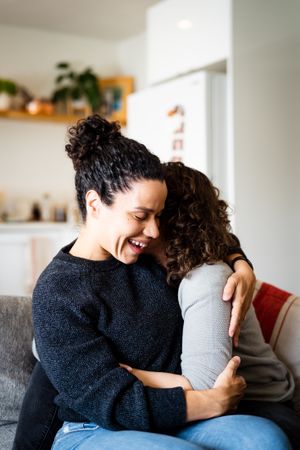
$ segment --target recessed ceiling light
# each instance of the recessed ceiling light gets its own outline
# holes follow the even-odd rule
[[[180,29],[184,30],[192,28],[192,26],[193,26],[191,21],[187,19],[183,19],[177,22],[177,27]]]

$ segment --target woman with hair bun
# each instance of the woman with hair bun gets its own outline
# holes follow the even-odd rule
[[[95,115],[81,121],[71,129],[66,150],[74,164],[77,197],[83,221],[78,238],[59,252],[40,276],[33,294],[33,316],[36,346],[40,361],[35,367],[23,406],[14,449],[45,449],[51,443],[53,431],[59,424],[55,419],[56,407],[63,423],[55,438],[52,449],[108,450],[167,449],[182,450],[207,448],[207,429],[214,449],[240,450],[241,439],[245,443],[242,448],[271,449],[276,438],[278,450],[287,449],[285,437],[277,427],[270,422],[260,418],[249,417],[241,433],[238,426],[241,419],[237,416],[218,417],[213,421],[201,420],[219,416],[236,407],[246,387],[243,378],[235,375],[240,358],[232,358],[212,389],[200,391],[183,388],[186,382],[180,371],[182,320],[177,298],[177,290],[167,285],[165,270],[145,251],[159,235],[159,221],[167,194],[162,166],[158,158],[149,152],[142,144],[122,136],[118,126]],[[119,364],[122,363],[152,371],[173,372],[177,378],[178,386],[167,389],[147,387],[134,375]],[[246,284],[252,288],[248,270],[241,273],[237,286]],[[235,318],[243,313],[239,307]],[[55,407],[50,407],[55,395]],[[195,425],[200,434],[195,437]]]

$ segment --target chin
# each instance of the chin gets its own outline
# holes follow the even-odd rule
[[[122,263],[127,264],[132,264],[136,262],[137,262],[138,258],[138,255],[129,255],[131,256],[126,256],[122,257],[119,259]]]

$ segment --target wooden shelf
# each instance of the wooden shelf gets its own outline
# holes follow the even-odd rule
[[[65,123],[69,124],[76,123],[79,119],[83,117],[78,115],[61,115],[55,114],[51,115],[41,114],[37,114],[33,115],[25,111],[17,111],[9,110],[11,111],[0,112],[0,118],[16,120],[42,121],[61,123]]]
[[[107,105],[108,109],[107,114],[112,114],[106,118],[111,121],[119,121],[123,127],[126,125],[126,99],[129,94],[133,92],[134,82],[133,77],[125,76],[116,77],[100,79],[99,82],[104,98],[109,90],[109,98],[112,98],[114,103],[117,100],[114,97],[116,90],[118,93],[118,108],[114,109],[114,105]],[[37,122],[38,121],[51,122],[69,124],[74,124],[80,119],[84,117],[84,111],[80,114],[75,115],[73,114],[53,114],[49,115],[45,114],[31,114],[26,111],[20,111],[10,110],[8,111],[0,111],[0,119],[21,120]]]
[[[85,116],[76,115],[56,114],[51,115],[43,114],[31,114],[25,111],[19,111],[11,110],[9,111],[0,111],[0,118],[12,120],[17,120],[37,122],[42,122],[42,121],[46,122],[70,124],[74,124],[80,119]],[[110,117],[106,117],[107,120],[114,121],[116,120],[120,122],[122,126],[126,125],[126,118],[123,112],[115,111]]]

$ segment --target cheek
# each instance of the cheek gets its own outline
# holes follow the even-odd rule
[[[110,240],[111,244],[118,245],[122,245],[127,238],[132,237],[137,237],[142,234],[143,227],[142,223],[140,223],[129,216],[125,215],[117,215],[112,214],[109,218],[108,216],[106,222],[107,235],[110,236]]]
[[[124,218],[115,221],[108,224],[109,233],[112,238],[115,242],[121,242],[132,236],[136,234],[137,227],[132,221],[130,218]]]

